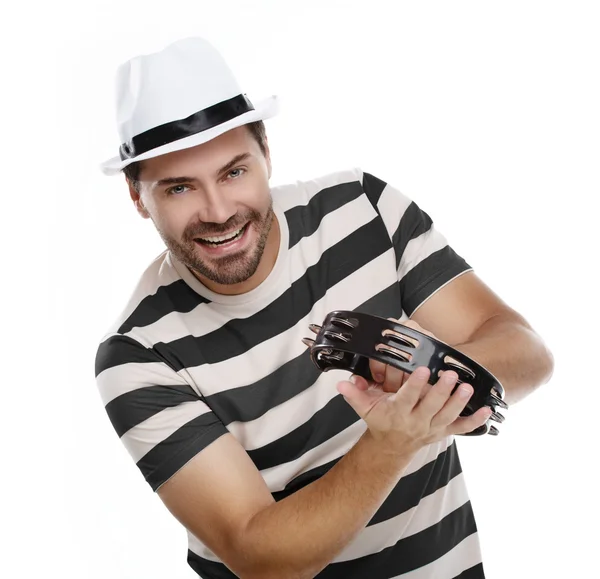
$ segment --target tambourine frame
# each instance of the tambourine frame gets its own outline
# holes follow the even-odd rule
[[[466,381],[473,386],[474,392],[460,416],[469,416],[483,406],[488,406],[494,411],[486,423],[467,435],[498,434],[498,429],[489,421],[504,422],[504,416],[497,411],[497,407],[508,408],[504,400],[504,389],[496,377],[483,366],[449,345],[403,324],[377,316],[353,311],[335,310],[327,315],[321,326],[312,324],[308,327],[317,334],[315,339],[306,338],[302,341],[309,347],[312,361],[323,372],[335,369],[346,370],[372,381],[369,363],[370,358],[411,373],[419,366],[427,366],[430,370],[429,383],[434,384],[442,371],[453,370],[458,374],[457,387]]]

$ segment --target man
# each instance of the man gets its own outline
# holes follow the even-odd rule
[[[301,341],[310,323],[319,323],[333,309],[348,309],[396,319],[452,345],[488,368],[503,383],[509,404],[518,400],[551,377],[553,357],[523,317],[503,303],[447,244],[426,213],[399,191],[360,168],[270,189],[271,159],[263,121],[276,113],[276,98],[253,105],[240,89],[223,59],[207,41],[192,38],[177,42],[158,53],[132,59],[118,70],[120,155],[102,165],[106,174],[125,173],[131,197],[141,217],[152,219],[167,248],[146,270],[124,311],[102,339],[96,358],[96,379],[112,424],[151,487],[189,532],[188,564],[203,578],[314,578],[484,578],[476,526],[464,483],[453,435],[468,433],[486,422],[491,413],[487,407],[468,417],[459,417],[473,390],[467,383],[456,389],[457,374],[450,371],[430,381],[430,370],[421,367],[408,376],[394,368],[372,363],[374,384],[336,372],[318,373]]]

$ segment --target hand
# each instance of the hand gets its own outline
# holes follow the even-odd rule
[[[450,435],[467,433],[484,424],[491,414],[491,410],[485,406],[467,418],[459,416],[473,392],[472,386],[464,383],[452,393],[458,379],[457,373],[453,371],[444,372],[437,382],[422,394],[428,384],[430,370],[426,367],[418,367],[406,380],[401,389],[399,383],[395,393],[387,392],[378,387],[369,386],[368,382],[360,376],[353,376],[354,382],[344,381],[338,383],[337,389],[357,413],[367,424],[371,435],[381,443],[381,447],[394,454],[401,454],[411,453],[426,445]],[[396,368],[388,367],[387,372],[389,382],[398,381],[399,377]]]

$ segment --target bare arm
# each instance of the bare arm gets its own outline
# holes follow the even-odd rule
[[[366,525],[393,488],[413,454],[391,459],[377,450],[376,443],[367,431],[355,446],[323,477],[276,503],[250,459],[231,435],[225,435],[209,446],[159,489],[159,495],[174,515],[194,534],[207,545],[237,574],[244,579],[277,577],[296,578],[313,577],[333,559]],[[232,481],[229,474],[234,472],[237,480]]]
[[[474,272],[470,271],[458,277],[437,292],[413,313],[412,320],[433,333],[440,339],[478,362],[488,369],[499,379],[506,392],[506,399],[509,404],[514,404],[551,379],[554,367],[554,358],[546,344],[522,316],[502,301]]]
[[[473,335],[469,341],[453,346],[458,350],[469,356],[490,370],[500,381],[506,392],[505,400],[510,404],[516,403],[550,380],[554,367],[554,357],[540,337],[522,317],[514,315],[498,315],[486,321]]]
[[[363,529],[396,484],[410,460],[420,448],[449,434],[469,431],[485,421],[484,413],[456,419],[469,398],[460,398],[459,391],[450,397],[457,375],[450,372],[451,380],[440,380],[423,399],[418,401],[427,379],[414,373],[397,395],[375,390],[366,391],[366,382],[357,381],[357,387],[345,381],[338,387],[346,399],[367,422],[370,428],[357,443],[327,474],[281,501],[275,503],[261,476],[244,450],[231,435],[225,435],[207,447],[160,488],[158,494],[175,517],[217,555],[231,570],[244,579],[285,577],[292,579],[311,579],[321,570]],[[391,380],[398,377],[388,373]]]

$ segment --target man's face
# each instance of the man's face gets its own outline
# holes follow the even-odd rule
[[[279,228],[272,227],[274,215],[268,181],[271,174],[269,151],[265,157],[256,141],[245,126],[230,131],[202,145],[153,158],[142,162],[139,195],[130,187],[131,196],[143,217],[151,218],[168,249],[198,277],[209,288],[221,293],[243,293],[258,285],[268,274],[274,263],[279,243]]]

